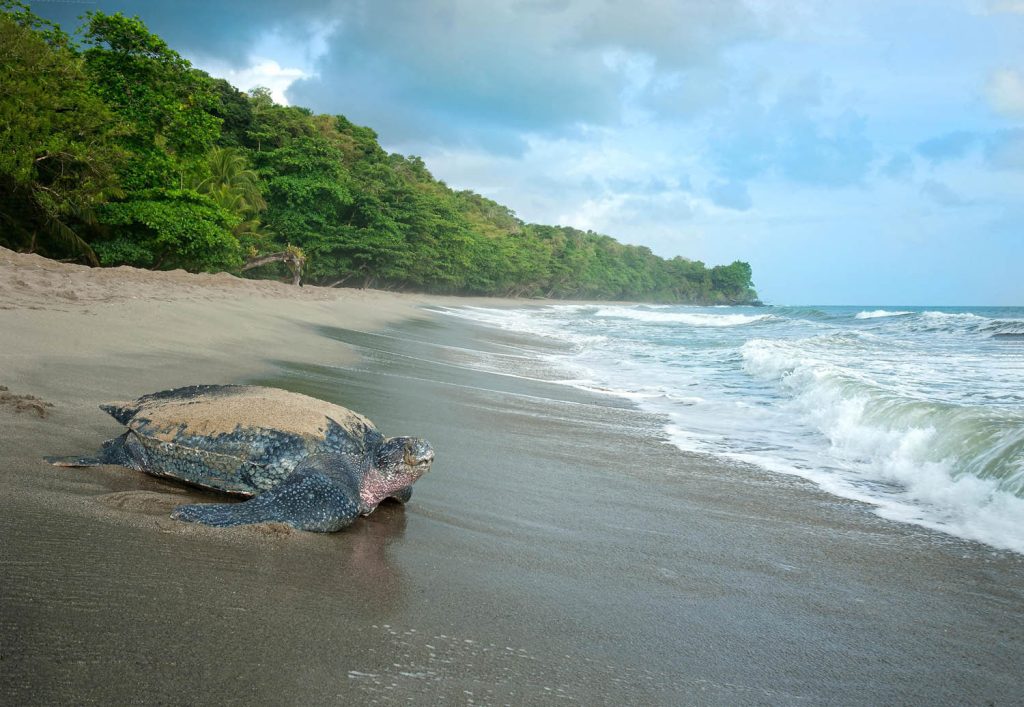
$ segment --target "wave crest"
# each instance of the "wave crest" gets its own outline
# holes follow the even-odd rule
[[[656,323],[671,323],[702,327],[727,327],[738,326],[777,319],[773,314],[750,315],[746,314],[715,314],[695,312],[666,312],[620,307],[601,307],[594,313],[595,317],[629,319],[638,321]]]
[[[1024,552],[1024,532],[1008,530],[1024,516],[1024,416],[1012,410],[918,399],[885,387],[858,370],[851,369],[828,359],[817,346],[820,342],[753,339],[741,347],[745,371],[777,385],[785,392],[792,410],[826,437],[833,457],[857,474],[862,484],[880,481],[893,486],[886,494],[894,503],[890,504],[891,517],[921,523]],[[929,518],[907,517],[908,508],[919,508],[921,503],[937,512]]]
[[[882,318],[909,315],[913,312],[905,311],[890,311],[882,309],[869,311],[862,311],[857,313],[854,318],[863,320],[866,319]]]

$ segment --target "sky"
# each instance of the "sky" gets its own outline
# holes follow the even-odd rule
[[[471,189],[510,207],[525,221],[591,229],[669,257],[680,255],[712,264],[748,261],[761,299],[774,304],[1024,305],[1024,0],[291,0],[101,0],[94,2],[31,2],[33,10],[73,30],[76,16],[91,9],[137,15],[193,64],[244,89],[267,85],[277,101],[346,117],[376,130],[386,150],[421,156],[433,174],[456,189]]]

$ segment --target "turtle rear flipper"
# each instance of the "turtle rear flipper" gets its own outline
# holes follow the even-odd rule
[[[99,405],[100,409],[106,412],[116,419],[119,423],[127,425],[131,420],[139,411],[138,403],[133,401],[131,402],[112,402]]]
[[[246,502],[227,504],[193,504],[180,506],[173,511],[171,517],[178,520],[200,523],[217,527],[225,527],[265,523],[283,523],[300,530],[323,532],[334,532],[351,524],[360,515],[359,492],[345,478],[326,474],[317,462],[307,462],[299,466],[292,475],[273,488]]]

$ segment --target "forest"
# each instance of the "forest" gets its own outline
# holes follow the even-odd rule
[[[318,115],[305,108],[275,104],[266,88],[245,92],[192,66],[137,18],[92,11],[74,38],[18,2],[2,0],[0,10],[0,246],[93,265],[240,273],[273,253],[301,264],[303,280],[312,284],[460,294],[724,304],[756,302],[749,263],[711,266],[679,256],[664,260],[644,246],[625,245],[608,236],[569,227],[523,223],[512,210],[472,191],[456,191],[433,177],[419,157],[386,153],[373,129],[355,125],[341,115]],[[282,277],[288,273],[284,262],[274,262],[244,271],[250,277]]]

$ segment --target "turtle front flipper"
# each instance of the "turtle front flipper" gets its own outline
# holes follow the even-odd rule
[[[42,459],[53,466],[75,468],[100,466],[106,463],[101,459],[97,457],[69,456],[47,456]]]
[[[104,465],[118,465],[140,470],[145,468],[147,461],[147,453],[135,435],[130,431],[116,438],[106,441],[96,456],[52,456],[44,457],[45,461],[55,466],[62,467],[90,467]]]
[[[327,474],[316,464],[303,463],[291,475],[275,487],[248,501],[228,504],[195,504],[179,506],[172,513],[172,518],[219,527],[224,527],[265,523],[283,523],[300,530],[323,532],[334,532],[351,524],[360,514],[359,494],[346,479]]]

